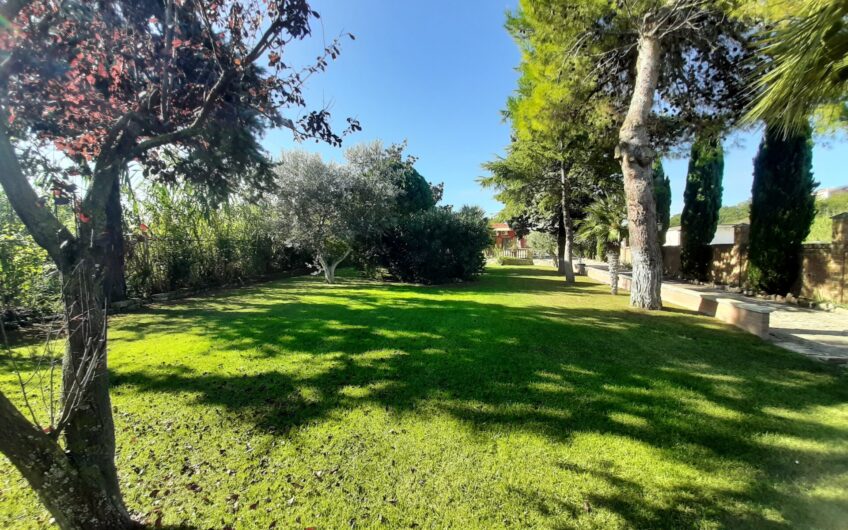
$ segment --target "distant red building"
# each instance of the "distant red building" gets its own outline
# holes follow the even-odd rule
[[[515,232],[511,229],[507,223],[492,223],[491,227],[495,232],[495,248],[501,249],[524,248],[529,248],[524,237],[517,238]]]

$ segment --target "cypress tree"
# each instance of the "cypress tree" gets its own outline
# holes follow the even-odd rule
[[[717,226],[722,194],[722,178],[724,165],[723,150],[720,137],[713,135],[699,135],[692,146],[684,195],[684,206],[681,218],[681,228],[683,236],[681,252],[681,269],[685,275],[706,281],[712,257],[712,250],[709,245],[714,236]]]
[[[671,194],[670,179],[665,175],[661,160],[658,157],[653,166],[653,188],[657,214],[657,222],[659,231],[660,245],[665,245],[666,233],[669,227],[670,221],[670,211],[672,198]]]
[[[803,243],[808,234],[815,215],[815,204],[813,192],[817,184],[812,178],[812,149],[811,130],[808,124],[801,132],[787,136],[776,126],[768,126],[754,161],[754,175],[752,192],[750,242],[748,276],[753,286],[769,293],[784,295],[789,292],[798,277]]]

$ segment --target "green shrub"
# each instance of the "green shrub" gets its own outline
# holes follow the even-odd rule
[[[786,138],[777,127],[767,127],[765,134],[754,162],[754,176],[752,194],[748,278],[753,286],[766,292],[783,295],[790,291],[799,274],[801,262],[802,244],[808,234],[815,215],[815,202],[812,194],[816,186],[811,172],[812,160],[812,148],[811,131],[809,127],[804,131]]]
[[[380,251],[382,264],[392,276],[402,281],[429,284],[471,279],[482,273],[485,263],[484,250],[489,244],[489,227],[482,211],[477,208],[464,207],[456,213],[448,207],[439,207],[409,214],[401,217],[385,234]]]
[[[126,269],[127,284],[130,295],[142,297],[183,288],[194,289],[236,283],[267,274],[303,269],[311,259],[310,255],[288,246],[266,207],[239,200],[212,210],[204,209],[190,192],[184,190],[156,185],[147,190],[145,200],[135,206],[133,215],[150,227],[146,234],[138,233],[127,242]]]
[[[497,258],[498,265],[517,266],[531,266],[535,264],[532,258],[517,258],[501,256]]]
[[[712,260],[712,249],[710,245],[717,228],[722,195],[722,180],[724,165],[724,156],[720,137],[706,134],[698,137],[692,146],[684,195],[684,206],[681,218],[683,237],[681,244],[681,268],[684,275],[703,281],[707,279],[709,267]]]
[[[194,289],[237,283],[268,274],[305,270],[312,256],[287,245],[266,209],[239,199],[212,210],[204,209],[192,195],[178,189],[155,185],[145,190],[144,199],[129,205],[125,212],[126,229],[130,233],[125,242],[125,271],[129,297],[142,297],[183,288]],[[60,312],[61,278],[44,250],[37,245],[12,209],[5,195],[0,190],[0,314],[6,321]],[[58,211],[70,218],[70,207]]]
[[[54,314],[62,310],[59,303],[60,283],[59,275],[44,249],[36,244],[12,208],[5,194],[0,189],[0,318],[15,318],[36,315]]]

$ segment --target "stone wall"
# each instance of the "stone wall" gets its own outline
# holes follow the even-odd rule
[[[848,303],[848,212],[833,217],[833,237],[831,243],[812,243],[804,244],[802,259],[802,269],[793,291],[795,295],[814,300]],[[734,235],[735,243],[728,245],[712,245],[713,259],[709,272],[709,279],[712,283],[745,287],[748,262],[748,224],[736,225]],[[680,246],[666,246],[662,248],[664,275],[673,278],[680,277]],[[621,260],[623,264],[630,265],[630,247],[622,247]]]
[[[816,300],[825,300],[840,303],[848,303],[848,212],[833,217],[833,238],[830,244],[819,243],[805,244],[802,257],[802,270],[794,289],[800,296]]]

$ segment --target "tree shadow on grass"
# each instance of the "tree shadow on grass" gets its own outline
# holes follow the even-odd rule
[[[566,295],[595,294],[600,307],[518,306],[438,296],[448,291],[466,293],[465,287],[436,289],[408,286],[383,286],[352,280],[336,288],[295,280],[258,291],[262,298],[236,293],[183,305],[161,306],[144,313],[158,318],[125,327],[126,340],[139,340],[149,334],[192,331],[213,340],[219,350],[257,360],[303,354],[326,360],[322,369],[302,372],[269,370],[239,374],[198,373],[188,366],[116,371],[112,384],[150,392],[193,392],[199,401],[236,410],[263,429],[280,434],[334,412],[370,403],[401,413],[420,410],[422,404],[456,418],[482,433],[511,429],[536,433],[565,444],[581,433],[601,433],[625,437],[652,446],[666,457],[706,474],[720,474],[727,462],[754,468],[759,479],[736,491],[718,490],[694,483],[673,493],[673,501],[660,506],[647,505],[639,490],[642,485],[598,468],[575,468],[573,472],[594,474],[609,484],[612,493],[593,495],[589,503],[617,513],[634,527],[689,527],[706,518],[734,528],[790,528],[822,504],[798,507],[777,484],[826,479],[848,472],[848,455],[841,451],[817,451],[808,445],[838,443],[848,438],[848,429],[802,418],[806,411],[848,402],[845,380],[833,371],[710,320],[676,312],[650,314],[626,309],[601,297],[598,286],[583,283]],[[535,282],[556,282],[556,276],[500,269],[487,286],[469,286],[466,292],[548,292]],[[527,489],[519,491],[531,509],[580,513],[583,507]],[[761,432],[806,442],[794,448],[763,444]],[[766,506],[782,515],[786,523],[766,518],[760,513],[739,505]],[[848,508],[837,500],[821,500],[837,513]],[[305,399],[301,391],[308,386],[319,396]],[[811,467],[792,464],[799,459],[816,463]]]

